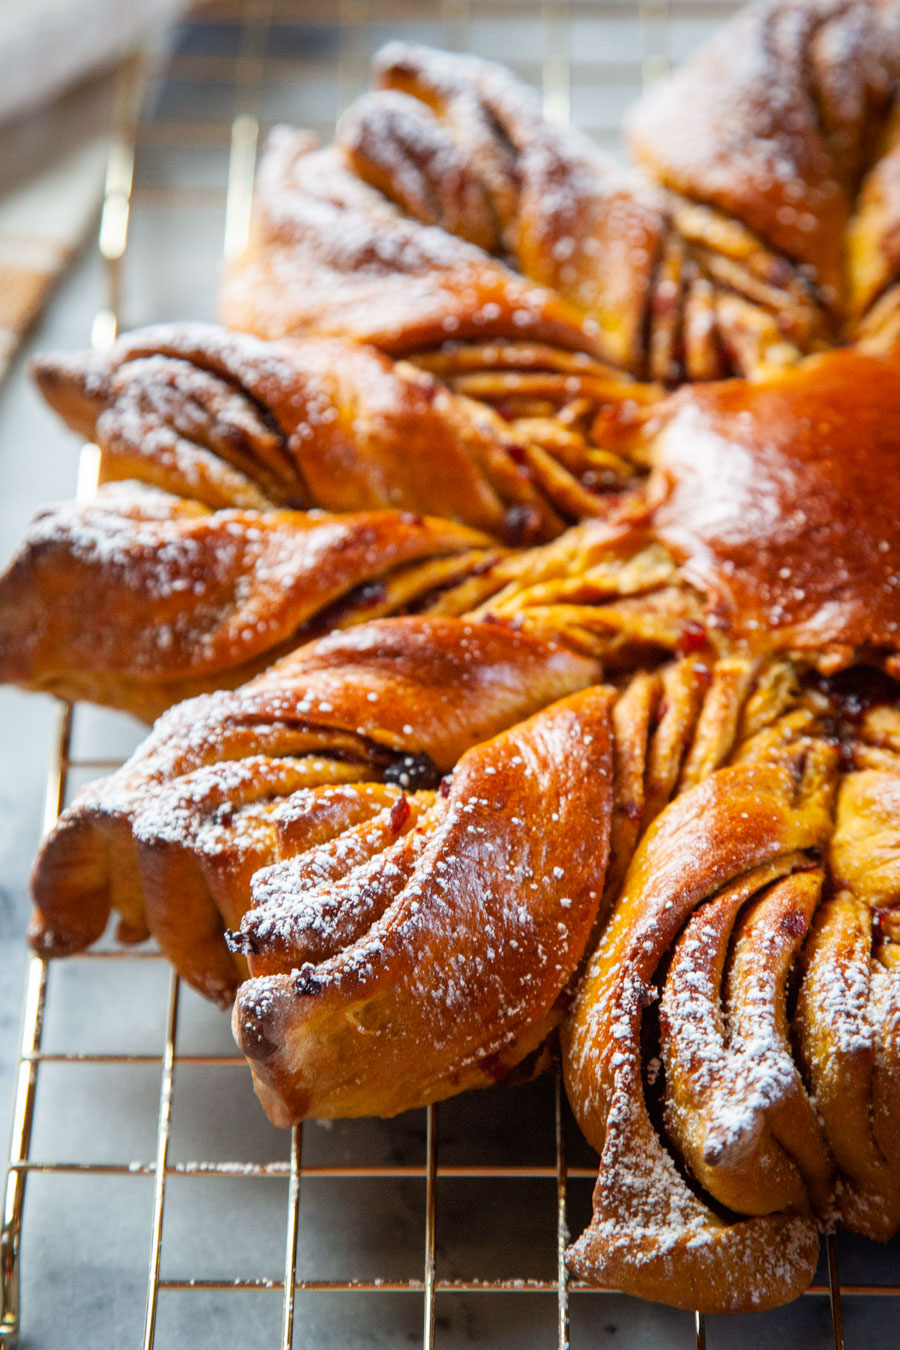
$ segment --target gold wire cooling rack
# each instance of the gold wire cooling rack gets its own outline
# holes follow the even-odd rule
[[[818,1281],[795,1309],[722,1323],[626,1300],[612,1291],[589,1291],[567,1277],[564,1260],[569,1221],[586,1220],[595,1169],[564,1104],[558,1072],[527,1088],[477,1095],[415,1113],[394,1122],[348,1122],[326,1136],[313,1125],[285,1136],[233,1108],[244,1060],[226,1045],[221,1023],[198,1015],[193,998],[155,951],[107,948],[50,968],[36,957],[28,965],[3,1214],[0,1345],[12,1347],[20,1331],[20,1284],[42,1310],[53,1291],[74,1320],[72,1345],[119,1349],[233,1344],[265,1347],[488,1344],[502,1346],[629,1344],[694,1345],[844,1345],[842,1299],[852,1295],[855,1343],[894,1345],[885,1297],[900,1295],[898,1249],[847,1248],[853,1283],[838,1277],[838,1241],[828,1238]],[[99,237],[106,281],[91,333],[95,346],[109,345],[120,325],[181,316],[186,268],[206,266],[213,291],[216,258],[240,248],[246,234],[259,135],[275,119],[302,122],[327,135],[336,114],[367,83],[370,54],[388,37],[404,35],[501,59],[542,88],[548,116],[579,121],[599,142],[615,147],[621,114],[637,93],[736,8],[734,1],[642,0],[638,3],[468,3],[452,0],[219,0],[198,9],[176,31],[169,49],[128,58],[121,70]],[[44,827],[50,829],[76,780],[115,768],[118,761],[79,747],[76,725],[88,710],[62,706],[47,782]],[[143,1161],[121,1162],[102,1131],[127,1099],[135,1116],[157,1118]],[[71,1035],[46,1034],[74,982],[107,1032],[113,1023],[125,1041],[110,1048],[83,1013]],[[59,1136],[40,1128],[39,1103],[58,1119],[86,1112],[78,1159]],[[352,1316],[318,1316],[309,1300],[352,1292],[359,1296]],[[144,294],[135,298],[128,265],[143,225]],[[185,262],[184,212],[201,216],[200,248]],[[78,490],[88,496],[96,479],[97,451],[84,448]],[[247,1250],[222,1261],[225,1235],[243,1234]],[[66,1179],[89,1183],[73,1218]],[[57,1186],[25,1207],[26,1181]],[[73,1297],[90,1269],[100,1282],[92,1297]],[[123,1180],[130,1194],[115,1204],[102,1185]],[[125,1268],[136,1230],[140,1279]],[[207,1244],[184,1242],[184,1232],[207,1224]],[[279,1219],[277,1240],[260,1228],[262,1214]],[[36,1322],[26,1306],[21,1326],[32,1346]],[[266,1185],[262,1202],[248,1206],[249,1186]],[[114,1231],[102,1251],[95,1244],[104,1224]],[[225,1084],[209,1095],[209,1076],[222,1072]],[[233,1143],[242,1161],[214,1156]],[[244,1294],[254,1301],[235,1316],[235,1300]],[[109,1013],[124,994],[130,1014]]]

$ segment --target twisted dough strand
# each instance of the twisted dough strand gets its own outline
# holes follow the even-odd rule
[[[621,169],[574,131],[547,123],[535,95],[498,66],[409,44],[391,44],[376,58],[376,90],[360,98],[339,123],[335,148],[314,151],[308,138],[281,129],[263,158],[250,248],[226,277],[222,308],[228,322],[269,336],[322,332],[360,337],[392,352],[411,353],[446,341],[518,336],[577,348],[636,374],[672,383],[756,372],[795,362],[800,355],[859,337],[884,349],[895,341],[900,312],[900,183],[896,100],[900,70],[900,18],[896,0],[764,0],[737,17],[673,76],[640,101],[629,120],[629,145],[645,172]]]
[[[819,747],[802,742],[786,747],[781,759],[722,769],[675,800],[648,831],[631,864],[621,898],[582,983],[564,1034],[564,1061],[568,1092],[581,1127],[601,1156],[592,1224],[569,1252],[575,1274],[681,1306],[723,1312],[743,1307],[767,1307],[796,1295],[812,1278],[818,1245],[812,1222],[783,1212],[728,1225],[684,1183],[650,1120],[642,1080],[641,1026],[644,1009],[655,1000],[650,986],[659,962],[696,906],[734,884],[745,901],[795,866],[797,852],[822,846],[830,826],[828,772],[821,778]]]
[[[511,344],[502,350],[517,380],[522,364],[554,391],[550,417],[530,428],[517,406],[503,407],[504,388],[493,390],[509,422],[487,402],[458,393],[427,370],[393,362],[370,348],[336,338],[274,343],[200,324],[171,324],[123,336],[108,353],[40,357],[32,367],[43,396],[74,430],[98,442],[103,451],[102,478],[134,478],[216,508],[318,507],[333,511],[402,509],[454,518],[515,544],[552,538],[570,520],[606,512],[605,493],[630,486],[646,473],[633,430],[657,394],[577,354],[562,371],[552,348]],[[581,420],[604,418],[596,428],[569,424],[567,446],[559,446],[556,407],[577,395],[588,398]]]
[[[201,505],[133,484],[106,484],[89,504],[68,504],[39,514],[0,583],[0,678],[73,699],[81,697],[123,709],[149,721],[183,698],[239,685],[318,632],[403,611],[446,588],[485,575],[504,554],[487,537],[448,522],[392,512],[368,512],[340,516],[287,511],[209,510]],[[91,620],[85,623],[84,597]]]
[[[448,785],[414,831],[395,840],[369,867],[355,868],[351,853],[341,888],[352,917],[332,925],[308,961],[296,964],[309,943],[305,935],[326,919],[333,892],[311,887],[306,859],[292,860],[260,873],[253,888],[256,906],[241,926],[251,971],[273,969],[241,986],[234,1012],[235,1035],[250,1059],[258,1093],[272,1119],[283,1124],[311,1115],[390,1114],[496,1080],[538,1049],[563,1012],[565,990],[594,926],[607,850],[610,796],[608,710],[614,691],[596,688],[573,695],[461,757]],[[552,810],[558,830],[547,830]]]
[[[500,627],[441,617],[376,621],[303,647],[239,690],[206,695],[176,706],[161,718],[144,744],[115,776],[85,788],[45,841],[34,870],[33,887],[36,909],[29,936],[45,956],[80,950],[101,936],[113,908],[119,912],[122,940],[141,940],[151,931],[186,979],[220,1002],[229,1002],[244,964],[224,947],[223,929],[237,927],[249,900],[250,876],[286,851],[312,846],[292,814],[314,807],[313,818],[330,822],[329,810],[308,789],[326,788],[324,803],[339,803],[331,828],[340,833],[354,822],[344,808],[357,794],[332,794],[333,785],[362,784],[365,802],[391,803],[371,787],[386,781],[404,789],[433,788],[467,750],[547,704],[591,682],[600,672],[593,661]]]

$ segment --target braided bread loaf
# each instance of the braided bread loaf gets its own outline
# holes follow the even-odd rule
[[[253,883],[254,909],[244,917],[237,945],[245,952],[253,978],[241,987],[233,1012],[236,1037],[250,1060],[258,1093],[272,1120],[286,1125],[306,1115],[390,1114],[472,1087],[488,1085],[541,1054],[547,1035],[565,1011],[569,984],[595,925],[608,846],[611,795],[609,707],[615,692],[595,687],[569,697],[464,755],[435,799],[404,798],[393,812],[397,834],[415,819],[416,826],[372,858],[371,823],[343,836],[326,856],[315,849],[257,873]]]
[[[466,441],[454,442],[450,481],[465,456],[471,491],[416,490],[431,457],[403,438],[408,409],[383,436],[399,385],[385,358],[359,348],[391,392],[377,401],[365,381],[379,455],[380,500],[429,505],[477,522],[487,496],[496,502],[495,525],[529,517],[543,530],[563,525],[557,507],[587,522],[526,553],[504,550],[470,529],[389,512],[320,517],[282,511],[210,511],[158,494],[103,491],[96,504],[39,521],[0,588],[1,673],[30,686],[73,691],[147,715],[189,692],[237,682],[317,632],[408,610],[499,619],[602,659],[608,669],[630,667],[693,645],[788,653],[828,673],[862,660],[899,672],[897,588],[900,575],[900,487],[892,465],[900,433],[900,359],[849,349],[822,354],[765,377],[687,387],[663,398],[653,387],[577,375],[574,403],[587,402],[552,449],[548,418],[517,418],[517,442],[504,442],[508,424],[481,403],[432,381],[426,412],[461,406],[469,426],[500,428],[488,461]],[[304,463],[305,448],[323,441],[326,461],[367,466],[367,432],[333,432],[349,415],[332,388],[308,382],[307,343],[267,344],[206,329],[171,329],[126,337],[110,357],[46,361],[41,368],[45,387],[74,424],[90,426],[114,466],[123,446],[118,431],[136,400],[157,411],[128,434],[140,456],[127,452],[131,470],[172,490],[189,490],[183,467],[193,456],[217,467],[252,416],[258,420],[249,445],[257,462]],[[90,589],[104,639],[90,642],[53,601],[74,580]],[[582,462],[605,454],[616,461],[608,490],[587,489],[573,474]],[[204,422],[185,390],[201,380],[212,410]],[[505,507],[498,458],[509,468],[520,502]],[[227,376],[207,373],[223,349],[231,353]],[[128,361],[128,352],[153,349],[157,355]],[[155,551],[165,542],[165,568],[155,567]],[[617,445],[614,453],[593,445],[594,438]],[[146,635],[134,644],[135,619]]]
[[[897,335],[900,220],[897,95],[900,84],[900,9],[894,0],[813,0],[799,5],[773,0],[744,10],[672,77],[644,98],[629,118],[629,147],[655,179],[675,194],[669,199],[676,227],[725,282],[766,310],[801,349],[865,335],[891,339]]]
[[[566,1035],[565,1054],[569,1094],[583,1130],[602,1156],[591,1226],[572,1250],[574,1269],[588,1277],[684,1306],[721,1312],[782,1302],[800,1292],[811,1280],[818,1248],[814,1225],[802,1217],[806,1192],[795,1176],[784,1180],[784,1154],[770,1161],[766,1111],[773,1083],[789,1101],[772,1103],[788,1114],[792,1091],[804,1102],[784,1030],[784,967],[750,936],[750,959],[764,958],[757,986],[740,968],[741,942],[734,944],[727,1041],[718,989],[732,925],[742,908],[750,921],[761,906],[776,907],[775,930],[801,939],[822,878],[796,870],[828,837],[827,784],[808,744],[759,766],[726,768],[682,796],[651,826],[629,868],[620,902],[582,985]],[[682,1179],[652,1121],[645,1100],[641,1034],[658,991],[652,984],[663,957],[675,945],[659,1009],[661,1066],[652,1084],[665,1083],[668,1131],[702,1189],[736,1212],[761,1217],[728,1224]],[[807,1164],[825,1173],[817,1178],[826,1195],[831,1159],[821,1145],[807,1153]],[[814,1122],[801,1121],[801,1144],[819,1143]],[[767,1189],[766,1162],[777,1174]],[[779,930],[780,905],[790,917]],[[690,915],[703,900],[702,918]]]
[[[215,511],[132,484],[104,485],[91,503],[47,510],[37,517],[0,584],[0,677],[28,688],[88,699],[151,720],[178,699],[242,683],[284,655],[323,634],[395,614],[467,615],[554,642],[603,661],[609,669],[631,668],[640,659],[651,663],[685,643],[704,644],[702,597],[682,579],[673,557],[641,527],[589,525],[573,528],[552,544],[517,553],[492,546],[486,537],[445,521],[387,512],[326,516],[286,512]],[[89,622],[67,598],[90,596]]]
[[[379,58],[379,88],[350,109],[329,151],[282,130],[264,158],[250,246],[225,280],[225,316],[276,343],[195,325],[131,334],[103,357],[49,358],[36,367],[42,390],[69,422],[101,444],[105,478],[136,477],[152,489],[103,489],[97,504],[40,523],[0,589],[14,678],[153,710],[182,691],[232,683],[280,656],[265,675],[171,709],[123,771],[82,793],[46,841],[35,871],[33,941],[48,956],[86,947],[117,910],[123,941],[153,934],[187,980],[226,1006],[272,1119],[395,1111],[541,1067],[546,1037],[561,1020],[566,1090],[600,1161],[592,1223],[568,1254],[576,1275],[680,1306],[718,1312],[768,1307],[797,1295],[812,1279],[819,1230],[836,1222],[883,1239],[900,1226],[900,942],[897,820],[900,807],[900,489],[893,469],[900,428],[895,174],[898,7],[895,0],[776,0],[756,7],[635,111],[629,136],[646,172],[623,171],[542,117],[534,96],[486,63],[393,45]],[[85,567],[109,617],[108,656],[90,667],[64,616],[48,617],[71,566]],[[130,583],[162,544],[177,590],[138,599]],[[216,596],[207,608],[187,583],[200,557]],[[153,657],[124,639],[139,614]],[[162,631],[180,634],[171,660],[159,661]],[[661,384],[712,380],[665,396]]]
[[[210,510],[202,505],[132,483],[106,484],[88,504],[68,504],[39,513],[0,583],[0,678],[30,688],[117,707],[150,721],[172,704],[196,694],[239,685],[319,632],[409,609],[449,587],[469,594],[465,582],[506,555],[485,536],[443,520],[392,512],[369,512],[338,515],[286,511]]]
[[[134,942],[152,933],[184,977],[216,1000],[229,1004],[244,963],[229,956],[222,937],[225,927],[237,927],[250,900],[249,879],[260,867],[327,840],[400,798],[400,789],[434,789],[465,751],[598,677],[595,662],[501,627],[449,619],[378,620],[300,648],[238,691],[210,694],[175,707],[159,721],[147,741],[114,777],[86,787],[44,842],[34,873],[35,919],[30,933],[33,944],[46,956],[80,950],[103,934],[112,908],[119,913],[119,938]],[[360,784],[359,794],[331,790],[343,784]]]
[[[404,354],[442,342],[516,336],[578,349],[637,374],[672,382],[709,379],[793,362],[800,354],[859,337],[890,345],[898,333],[898,123],[894,111],[900,73],[900,11],[894,0],[764,0],[734,20],[674,76],[641,100],[630,119],[628,140],[646,175],[621,169],[575,132],[546,122],[535,95],[496,65],[395,43],[376,59],[376,91],[361,98],[342,119],[334,149],[316,150],[309,137],[281,129],[272,139],[260,173],[251,242],[225,281],[221,308],[228,323],[267,336],[319,332],[346,334]]]
[[[564,1028],[564,1063],[570,1099],[585,1133],[602,1157],[591,1224],[569,1253],[579,1276],[680,1306],[723,1312],[771,1306],[798,1294],[811,1280],[817,1255],[816,1226],[840,1220],[860,1232],[884,1238],[898,1229],[898,981],[894,942],[897,869],[898,713],[896,686],[852,677],[788,691],[783,673],[736,693],[743,714],[724,731],[720,754],[730,763],[684,789],[651,823],[631,860],[612,918],[586,972]],[[652,765],[663,724],[647,738],[643,763]],[[793,974],[800,976],[796,1005],[788,988]]]
[[[401,619],[374,623],[308,646],[241,691],[190,702],[167,714],[139,754],[114,778],[83,793],[47,840],[35,873],[35,940],[48,952],[79,947],[101,932],[112,903],[130,940],[151,930],[188,980],[225,1004],[248,963],[251,979],[239,989],[234,1026],[272,1119],[395,1111],[536,1067],[596,931],[604,931],[563,1028],[567,1088],[580,1123],[602,1157],[592,1225],[570,1254],[576,1274],[669,1302],[718,1312],[773,1305],[798,1294],[813,1275],[818,1225],[839,1218],[859,1231],[886,1238],[900,1225],[896,1140],[900,997],[894,958],[900,705],[893,681],[810,679],[781,658],[691,656],[623,684],[566,693],[597,678],[592,663],[499,627],[456,620]],[[799,959],[800,992],[791,1015],[786,984]],[[688,1187],[672,1161],[672,1150],[693,1179]],[[746,1218],[722,1222],[720,1205]]]
[[[445,516],[487,531],[511,545],[552,538],[571,520],[604,513],[645,470],[630,454],[642,408],[654,404],[659,391],[636,384],[584,357],[514,344],[500,352],[469,352],[461,370],[445,356],[430,359],[426,370],[390,361],[370,348],[337,339],[268,343],[206,325],[176,323],[123,336],[108,353],[40,357],[32,366],[40,391],[72,428],[101,445],[103,479],[135,478],[212,506],[263,509],[280,506],[346,511],[391,508]],[[523,370],[532,378],[528,402],[521,403]],[[507,380],[493,367],[508,364]],[[544,416],[533,417],[537,398]]]

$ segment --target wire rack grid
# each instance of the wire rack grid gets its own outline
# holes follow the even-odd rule
[[[850,1252],[861,1280],[840,1281],[836,1240],[829,1238],[811,1301],[820,1310],[813,1322],[782,1322],[769,1334],[753,1319],[733,1319],[721,1337],[703,1318],[652,1307],[641,1320],[616,1292],[589,1290],[568,1278],[564,1258],[569,1223],[586,1218],[595,1167],[567,1112],[557,1072],[531,1088],[481,1095],[435,1107],[361,1133],[361,1152],[343,1133],[336,1148],[298,1127],[248,1160],[216,1159],[224,1117],[232,1115],[244,1061],[223,1039],[221,1022],[199,1019],[192,995],[153,950],[108,947],[71,959],[64,969],[83,973],[58,991],[64,970],[32,957],[27,974],[3,1216],[0,1280],[0,1345],[15,1345],[20,1329],[20,1272],[27,1289],[30,1262],[48,1258],[45,1228],[60,1225],[65,1195],[36,1200],[31,1230],[24,1214],[28,1178],[88,1182],[87,1208],[100,1210],[120,1247],[126,1231],[97,1189],[104,1180],[124,1181],[136,1198],[124,1204],[139,1228],[143,1270],[138,1281],[122,1274],[118,1251],[110,1255],[104,1314],[94,1300],[92,1326],[80,1327],[73,1344],[163,1347],[200,1343],[200,1322],[162,1316],[167,1298],[191,1294],[208,1325],[210,1345],[221,1343],[219,1327],[235,1328],[230,1307],[217,1323],[214,1299],[267,1295],[265,1317],[254,1303],[242,1325],[243,1346],[434,1344],[594,1345],[623,1331],[634,1345],[784,1344],[788,1336],[843,1347],[842,1294],[871,1307],[900,1292],[897,1245],[878,1263],[887,1277],[872,1283],[870,1256]],[[398,33],[503,59],[542,89],[548,116],[579,121],[601,142],[613,146],[626,103],[737,6],[686,0],[643,0],[639,3],[465,3],[460,0],[219,0],[196,11],[177,31],[171,50],[132,57],[122,66],[99,235],[106,280],[91,332],[95,347],[108,346],[121,325],[182,316],[185,278],[199,268],[212,296],[218,256],[238,250],[246,236],[258,140],[268,123],[289,116],[327,134],[335,113],[366,85],[371,52]],[[363,1228],[358,1190],[342,1201],[312,1188],[387,1183],[414,1188],[410,1201],[378,1213],[371,1225],[375,1253],[407,1247],[414,1273],[372,1274],[365,1258],[351,1275],[317,1277],[314,1263],[328,1245],[321,1233],[339,1211]],[[47,781],[44,826],[49,830],[77,782],[120,763],[90,744],[97,714],[62,704]],[[88,1049],[47,1033],[55,1005],[84,993],[104,1008],[103,1025],[120,1020],[96,993],[107,984],[130,989],[132,1013],[115,1048]],[[212,1216],[212,1266],[224,1231],[249,1230],[253,1241],[236,1272],[174,1272],[167,1258],[181,1227],[202,1225],[205,1206]],[[144,1162],[98,1156],[98,1114],[116,1116],[129,1072],[145,1075],[133,1112],[157,1117]],[[81,1102],[89,1117],[81,1160],[37,1124],[39,1077],[43,1108],[55,1119]],[[390,1311],[316,1322],[307,1295],[375,1295]],[[245,1193],[251,1182],[266,1183],[265,1214],[282,1216],[278,1243],[259,1239]],[[73,1258],[59,1267],[60,1297],[65,1304],[87,1267]],[[84,447],[78,493],[88,497],[97,479],[98,451]],[[192,1079],[221,1072],[227,1079],[214,1103],[206,1104]],[[180,212],[204,218],[194,241],[180,237]],[[228,1203],[212,1205],[209,1179],[228,1184]],[[500,1272],[491,1243],[506,1250],[518,1273]],[[188,1139],[179,1138],[177,1112],[194,1110]],[[244,1117],[229,1137],[253,1152]],[[438,1315],[450,1294],[464,1307],[460,1317]],[[179,1217],[174,1190],[184,1182],[191,1191]],[[169,281],[158,264],[176,239]],[[144,1024],[156,1017],[158,1041],[151,1047]],[[61,1088],[46,1084],[54,1070],[69,1074]],[[464,1200],[452,1199],[447,1186],[469,1187]],[[75,1218],[71,1230],[81,1239],[89,1226]],[[111,1073],[97,1102],[97,1074]],[[509,1187],[535,1187],[524,1202]],[[480,1310],[502,1293],[490,1316]],[[454,1218],[464,1238],[448,1236]],[[333,1248],[354,1248],[345,1236]]]

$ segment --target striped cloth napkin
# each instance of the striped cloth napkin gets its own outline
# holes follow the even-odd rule
[[[84,82],[88,73],[109,67],[153,28],[164,24],[186,8],[190,0],[0,0],[0,219],[0,382],[4,378],[19,344],[95,221],[102,195],[110,128],[112,73]]]
[[[96,217],[102,195],[107,149],[107,139],[99,135],[50,165],[29,182],[0,198],[0,382],[5,377],[12,359],[27,330],[35,320],[51,290],[82,243]]]

